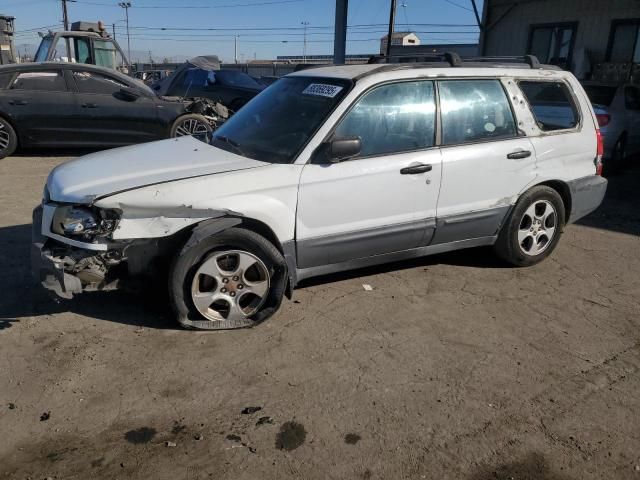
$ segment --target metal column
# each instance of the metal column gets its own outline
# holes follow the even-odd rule
[[[334,64],[345,64],[346,44],[347,25],[348,5],[348,0],[336,0],[335,21],[334,50]]]

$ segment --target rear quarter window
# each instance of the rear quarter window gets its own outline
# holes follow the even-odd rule
[[[574,128],[578,125],[579,119],[578,111],[568,88],[565,83],[558,81],[520,81],[519,85],[529,104],[535,119],[540,129],[544,131],[554,131]]]

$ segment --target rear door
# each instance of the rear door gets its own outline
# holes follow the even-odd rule
[[[116,76],[91,70],[74,69],[71,74],[77,89],[77,116],[75,120],[76,127],[82,132],[84,141],[88,145],[124,145],[154,140],[168,137],[168,130],[162,126],[158,117],[156,100],[140,89],[138,98],[134,99],[121,95],[121,89],[135,88]]]
[[[536,158],[533,147],[529,139],[519,134],[509,100],[501,82],[496,79],[454,79],[438,81],[441,117],[442,182],[437,210],[438,221],[433,243],[437,244],[463,240],[490,237],[496,234],[516,197],[535,178]]]
[[[51,68],[19,72],[13,79],[2,99],[3,106],[11,115],[13,120],[17,127],[21,145],[26,146],[68,145],[73,143],[77,136],[71,123],[75,108],[73,93],[68,88],[62,69]]]

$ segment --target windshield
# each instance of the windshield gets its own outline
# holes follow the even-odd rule
[[[53,36],[50,35],[43,37],[40,44],[34,59],[35,62],[43,62],[47,60],[47,54],[53,40]]]
[[[596,104],[605,106],[609,106],[612,102],[616,92],[617,88],[616,86],[598,85],[584,85],[584,88],[592,104]]]
[[[337,79],[304,77],[286,77],[277,81],[248,103],[216,131],[213,138],[213,145],[256,160],[273,163],[291,163],[352,86],[349,81]]]

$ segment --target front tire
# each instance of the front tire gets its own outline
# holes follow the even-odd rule
[[[1,117],[0,118],[0,159],[7,157],[13,154],[17,148],[18,142],[16,133],[11,124]]]
[[[171,303],[180,323],[186,327],[201,329],[216,330],[252,327],[273,315],[280,306],[286,288],[286,268],[284,259],[276,247],[260,235],[241,228],[231,228],[218,234],[199,239],[194,236],[177,256],[170,270],[169,279],[169,290]]]
[[[192,136],[202,141],[206,141],[208,136],[213,130],[213,128],[204,116],[196,114],[189,114],[179,117],[174,123],[170,132],[170,137],[173,138],[185,136]]]
[[[496,254],[501,258],[512,265],[520,267],[533,265],[540,262],[550,255],[556,247],[560,238],[565,222],[565,208],[562,199],[556,190],[546,186],[537,186],[523,194],[512,211],[507,221],[503,226],[494,247]]]

